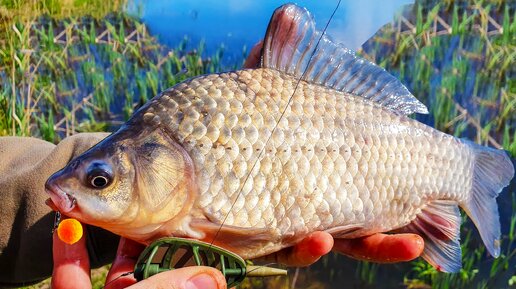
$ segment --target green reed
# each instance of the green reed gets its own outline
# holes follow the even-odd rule
[[[150,36],[143,25],[136,19],[120,14],[110,14],[101,19],[69,17],[61,20],[42,16],[25,22],[14,22],[13,28],[9,27],[2,34],[8,36],[7,45],[1,48],[2,55],[13,54],[14,61],[4,61],[0,67],[0,82],[5,83],[0,90],[0,106],[3,110],[0,114],[1,135],[27,135],[39,136],[52,141],[57,141],[63,137],[79,131],[89,131],[95,129],[113,129],[123,120],[127,120],[134,110],[160,92],[179,82],[196,75],[222,71],[221,63],[224,49],[222,45],[210,58],[202,56],[205,45],[202,41],[194,51],[185,51],[189,41],[186,37],[177,47],[171,49],[163,46]],[[38,96],[38,106],[33,106]]]

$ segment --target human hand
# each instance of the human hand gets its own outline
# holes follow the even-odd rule
[[[424,242],[422,237],[416,234],[407,233],[399,234],[390,234],[379,233],[369,236],[353,239],[336,239],[333,249],[335,251],[355,259],[380,263],[393,263],[410,261],[418,257],[422,254],[424,247]]]
[[[311,265],[317,261],[331,250],[355,259],[380,263],[392,263],[410,261],[420,256],[424,248],[424,241],[419,235],[413,234],[388,234],[378,233],[366,237],[351,239],[335,239],[327,232],[318,231],[311,234],[297,244],[270,255],[263,257],[262,260],[285,264],[289,266],[301,267]]]
[[[107,276],[105,289],[126,288],[136,289],[141,288],[207,289],[217,289],[226,288],[226,282],[222,274],[218,270],[208,267],[196,266],[173,270],[157,274],[140,282],[136,282],[132,274],[125,276],[122,275],[133,270],[138,257],[146,246],[124,238],[121,238],[115,259]],[[53,253],[54,265],[51,284],[52,288],[56,289],[63,288],[91,288],[89,256],[86,247],[86,238],[85,233],[77,243],[70,245],[63,242],[57,237],[57,233],[54,233],[53,240]]]

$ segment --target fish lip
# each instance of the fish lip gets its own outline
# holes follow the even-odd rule
[[[77,199],[63,190],[56,184],[51,184],[47,182],[45,185],[46,192],[50,195],[50,199],[59,210],[63,213],[68,213],[72,211],[76,207]]]

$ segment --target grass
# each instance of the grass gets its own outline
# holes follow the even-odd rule
[[[516,129],[516,85],[514,76],[516,55],[516,30],[515,11],[509,2],[476,0],[467,5],[461,2],[443,2],[434,6],[416,5],[414,9],[416,16],[411,25],[400,25],[407,31],[399,31],[393,27],[376,35],[366,44],[361,52],[367,57],[399,76],[412,92],[430,107],[430,116],[418,116],[419,120],[450,134],[471,139],[479,143],[505,149],[516,157],[516,139],[513,133]],[[501,29],[493,29],[494,23],[498,23]]]
[[[164,47],[151,36],[139,20],[117,12],[124,7],[125,1],[80,0],[64,2],[58,1],[14,1],[6,1],[0,12],[0,135],[35,136],[54,142],[77,132],[113,130],[125,120],[141,105],[161,91],[192,76],[236,68],[242,63],[223,67],[224,49],[223,45],[212,57],[203,56],[204,42],[199,43],[196,50],[187,50],[188,37],[172,48]],[[460,1],[450,1],[428,6],[415,4],[412,30],[406,31],[386,28],[372,38],[360,53],[397,75],[417,97],[430,107],[430,116],[416,116],[421,121],[456,136],[469,138],[479,143],[503,148],[516,158],[516,82],[515,76],[516,42],[516,11],[503,1],[473,1],[474,9],[465,9]],[[382,272],[403,272],[397,283],[407,288],[507,288],[516,284],[514,268],[516,252],[514,238],[516,211],[514,191],[512,195],[513,209],[508,232],[502,239],[502,258],[494,260],[487,258],[484,248],[477,240],[475,230],[468,220],[462,230],[463,268],[459,274],[441,274],[421,259],[405,266],[381,265],[358,262],[350,263],[360,288],[373,288],[377,286]],[[317,269],[302,270],[296,280],[279,278],[249,281],[241,288],[283,288],[300,287],[325,288],[324,284],[318,280],[333,280],[348,270],[337,266],[342,259],[331,255],[324,258]],[[101,288],[107,269],[103,268],[94,273],[94,288]],[[500,24],[502,33],[490,33],[490,17]],[[436,21],[438,15],[450,26],[446,34],[435,33],[447,27]],[[48,282],[37,287],[44,289]],[[244,47],[242,61],[246,53]]]
[[[3,85],[0,89],[0,135],[36,136],[52,142],[57,142],[64,137],[79,132],[88,131],[111,130],[117,127],[133,113],[135,109],[166,88],[193,76],[222,70],[221,61],[224,50],[222,46],[211,58],[202,58],[201,53],[204,49],[204,43],[200,43],[196,51],[186,51],[187,37],[172,50],[164,47],[148,34],[144,25],[136,19],[123,14],[110,13],[99,19],[92,17],[65,17],[61,19],[41,15],[29,21],[20,18],[1,32],[7,37],[0,49],[0,55],[4,56],[0,65],[0,81]]]

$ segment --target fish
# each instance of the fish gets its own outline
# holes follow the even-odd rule
[[[274,11],[265,35],[260,67],[197,76],[169,88],[146,103],[118,130],[72,161],[46,181],[46,189],[54,205],[63,213],[85,223],[101,227],[124,237],[146,244],[165,236],[192,238],[212,243],[249,259],[267,255],[295,244],[314,231],[327,231],[335,238],[351,239],[383,232],[412,232],[424,237],[425,247],[421,257],[443,272],[457,272],[461,267],[460,229],[462,208],[474,222],[489,253],[496,258],[500,253],[500,223],[496,198],[514,176],[514,167],[505,151],[487,147],[443,133],[410,117],[414,113],[428,114],[427,108],[395,77],[380,67],[356,54],[315,28],[315,21],[307,9],[287,3]]]

